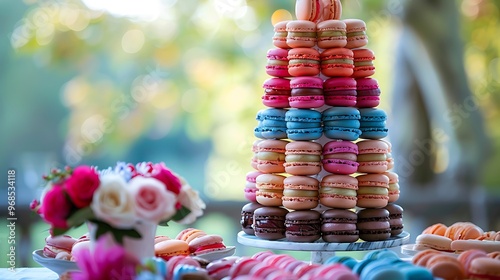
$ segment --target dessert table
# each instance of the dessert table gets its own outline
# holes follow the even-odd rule
[[[16,268],[14,272],[6,268],[0,268],[0,279],[7,280],[36,280],[40,279],[49,280],[56,280],[60,277],[54,272],[44,267],[32,267],[28,268],[25,267],[21,268]]]

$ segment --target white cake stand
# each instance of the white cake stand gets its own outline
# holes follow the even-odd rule
[[[371,242],[363,241],[359,241],[352,243],[333,243],[323,242],[319,240],[311,243],[293,242],[282,239],[274,241],[261,239],[252,235],[249,235],[240,230],[237,237],[238,242],[243,245],[261,248],[281,250],[300,251],[311,251],[311,263],[322,263],[335,254],[336,251],[361,251],[372,250],[395,247],[409,243],[410,239],[410,235],[408,232],[404,232],[397,236],[383,241],[377,241]]]

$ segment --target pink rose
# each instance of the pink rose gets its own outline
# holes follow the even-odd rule
[[[165,185],[167,189],[177,195],[179,194],[182,186],[181,182],[178,176],[174,174],[171,170],[166,167],[164,163],[158,163],[153,165],[153,169],[151,172],[151,177],[152,177],[160,181]]]
[[[64,229],[68,228],[67,219],[69,215],[72,206],[66,197],[66,193],[64,187],[58,185],[54,185],[51,189],[46,192],[43,198],[41,207],[40,211],[45,221],[49,223],[52,227]]]
[[[73,171],[72,175],[65,181],[65,185],[67,189],[67,192],[73,203],[79,208],[83,208],[90,205],[95,191],[98,187],[100,183],[99,176],[95,169],[88,166],[77,166]]]
[[[139,177],[132,178],[129,182],[128,189],[135,201],[135,211],[138,216],[147,220],[152,221],[157,223],[163,220],[168,219],[174,215],[176,211],[175,206],[176,200],[176,196],[171,192],[166,189],[163,183],[153,178]]]

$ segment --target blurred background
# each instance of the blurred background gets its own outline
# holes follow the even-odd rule
[[[237,245],[240,209],[245,203],[243,196],[245,174],[251,170],[250,161],[256,112],[261,108],[262,82],[268,78],[265,71],[267,49],[272,48],[273,23],[294,17],[294,0],[65,0],[39,0],[7,1],[0,1],[0,126],[2,133],[0,148],[2,171],[14,167],[17,175],[18,251],[24,260],[17,264],[36,266],[29,254],[42,246],[49,227],[28,209],[29,202],[40,195],[42,184],[41,176],[55,166],[87,164],[105,168],[118,162],[161,161],[188,180],[201,194],[208,206],[206,215],[193,226],[222,235],[228,245]],[[409,1],[389,0],[343,0],[343,18],[360,18],[366,21],[370,47],[375,53],[376,78],[382,91],[382,108],[389,113],[390,136],[394,138],[393,155],[405,168],[400,175],[401,199],[398,203],[406,209],[405,224],[414,237],[426,226],[438,221],[447,224],[459,221],[475,221],[486,230],[500,230],[500,177],[497,170],[500,165],[500,115],[498,110],[500,103],[500,0]],[[445,58],[437,66],[430,63],[408,62],[408,51],[416,38],[425,47],[415,50],[433,57],[438,49]],[[403,135],[412,135],[415,121],[423,124],[427,142],[407,147]],[[446,128],[440,138],[434,135],[441,132],[436,112],[447,117],[449,131],[459,131],[454,135],[447,134]],[[451,80],[466,91],[453,98],[446,86]],[[421,78],[409,79],[421,72],[434,73],[423,67],[435,69],[434,79]],[[182,227],[173,225],[158,231],[175,236]],[[260,249],[238,246],[237,255],[252,254]],[[439,65],[445,64],[452,69],[466,69],[461,73],[448,75]],[[435,188],[444,196],[456,191],[462,199],[448,199],[434,193]],[[5,244],[6,230],[4,218],[0,223],[1,243]],[[0,245],[0,264],[6,266],[5,246]],[[444,44],[421,34],[431,34],[447,40]],[[6,210],[6,192],[2,191],[0,205]],[[425,13],[433,10],[442,11],[438,17]],[[458,65],[447,53],[457,54]],[[77,229],[72,235],[84,234],[85,229]],[[434,89],[433,84],[445,85],[443,90]],[[421,94],[420,104],[411,98]],[[290,252],[301,259],[305,253]],[[416,152],[426,159],[415,158]],[[436,28],[425,28],[425,22]]]

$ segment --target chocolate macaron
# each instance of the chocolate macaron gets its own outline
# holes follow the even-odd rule
[[[285,224],[286,230],[285,234],[288,241],[297,242],[313,242],[317,240],[321,237],[321,233],[320,229],[321,225],[321,214],[314,210],[301,210],[297,211],[289,212],[286,216]]]
[[[241,214],[241,218],[240,222],[242,229],[245,233],[250,235],[254,235],[254,230],[252,226],[253,224],[253,219],[254,211],[259,208],[263,206],[258,203],[252,202],[246,204],[242,207]]]
[[[359,235],[362,240],[367,241],[382,241],[388,239],[391,235],[391,229],[390,224],[389,211],[385,209],[381,208],[366,208],[358,211],[357,216],[357,228],[359,231]]]
[[[280,239],[285,238],[285,216],[290,212],[286,209],[281,207],[262,207],[254,210],[254,216],[253,223],[254,233],[257,237],[268,240],[276,240]]]
[[[330,209],[322,212],[322,224],[321,226],[322,238],[325,242],[346,243],[356,242],[359,238],[359,233],[357,229],[357,214],[353,211],[341,209]]]
[[[403,221],[403,208],[399,205],[393,203],[389,203],[384,209],[388,210],[389,211],[389,215],[391,231],[391,236],[396,236],[402,233],[404,228]]]

